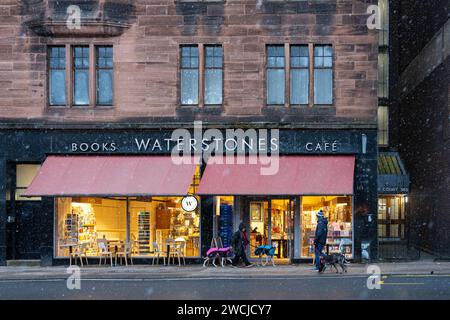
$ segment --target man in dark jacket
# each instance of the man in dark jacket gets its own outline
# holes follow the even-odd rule
[[[245,250],[249,242],[248,242],[247,238],[245,225],[241,222],[239,225],[239,230],[234,233],[232,239],[232,245],[234,252],[235,256],[232,261],[232,266],[237,266],[237,262],[238,263],[241,257],[246,267],[249,267],[253,265],[248,261],[248,260],[246,256]]]
[[[327,238],[328,229],[327,225],[329,221],[325,218],[322,210],[320,210],[317,214],[317,223],[314,242],[315,254],[315,266],[316,270],[319,270],[320,266],[320,257],[322,254],[323,248],[325,247]]]

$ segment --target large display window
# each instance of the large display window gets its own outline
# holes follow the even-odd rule
[[[301,232],[302,236],[301,243],[301,256],[305,258],[312,258],[314,255],[314,239],[317,222],[316,214],[321,208],[325,216],[328,220],[328,231],[327,244],[329,252],[338,252],[340,245],[347,258],[352,258],[353,254],[353,233],[352,196],[303,196],[301,199]]]
[[[138,256],[151,256],[157,244],[160,249],[165,247],[172,241],[184,241],[185,257],[198,257],[200,245],[200,215],[198,211],[190,212],[184,211],[181,206],[182,197],[133,197],[128,199],[124,197],[108,198],[82,197],[67,197],[63,198],[56,198],[56,257],[67,257],[74,246],[81,247],[88,256],[98,256],[98,239],[105,239],[113,248],[128,241],[133,255]],[[127,218],[127,207],[129,215]]]

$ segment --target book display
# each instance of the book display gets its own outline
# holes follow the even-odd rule
[[[139,253],[142,254],[148,254],[150,251],[150,213],[148,212],[142,211],[138,213],[138,233]]]
[[[341,249],[347,258],[352,258],[352,245],[353,241],[352,226],[352,213],[351,204],[352,202],[350,197],[303,197],[302,213],[301,217],[302,235],[302,246],[301,253],[302,257],[314,257],[314,240],[317,221],[316,214],[321,208],[328,220],[328,226],[327,245],[330,253],[337,252]],[[324,252],[327,252],[325,247]]]
[[[97,243],[96,220],[94,211],[91,204],[83,203],[72,203],[72,212],[69,216],[71,217],[71,229],[74,225],[76,220],[78,224],[77,237],[77,243],[83,247],[87,255],[95,255],[97,252]],[[68,226],[67,222],[65,226]]]

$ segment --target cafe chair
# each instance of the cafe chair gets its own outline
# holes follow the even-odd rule
[[[162,256],[164,265],[166,264],[166,255],[167,253],[160,249],[158,243],[156,242],[152,242],[153,252],[152,266],[153,264],[154,266],[155,259],[155,257],[158,265],[160,256]]]
[[[88,263],[87,256],[85,252],[85,246],[81,244],[76,245],[72,246],[72,249],[70,253],[70,266],[72,266],[72,259],[74,262],[76,266],[77,262],[78,257],[80,261],[80,265],[83,266],[83,257],[85,258],[86,264],[87,265]]]
[[[169,265],[170,263],[170,257],[175,265],[175,257],[177,257],[179,266],[181,266],[181,259],[183,259],[183,263],[185,266],[185,253],[184,255],[186,243],[183,239],[183,241],[175,241],[173,245],[173,249],[171,249],[169,256]]]
[[[117,261],[119,257],[120,260],[119,260],[121,263],[123,258],[125,261],[125,265],[128,266],[128,264],[127,260],[130,259],[131,265],[133,265],[132,253],[131,246],[129,243],[124,243],[124,244],[120,246],[118,251],[116,252],[115,259],[115,265],[117,265]]]
[[[113,252],[110,251],[107,244],[107,240],[105,239],[98,239],[97,242],[99,250],[99,254],[100,258],[99,264],[100,266],[102,262],[102,258],[105,258],[105,263],[106,265],[106,260],[109,256],[111,267],[113,266]]]

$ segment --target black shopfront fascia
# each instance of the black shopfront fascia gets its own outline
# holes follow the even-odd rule
[[[7,258],[7,248],[13,246],[22,246],[24,244],[7,242],[7,230],[15,227],[12,221],[20,213],[13,197],[7,202],[6,195],[12,186],[14,168],[17,163],[42,163],[48,154],[81,155],[144,155],[165,154],[169,155],[174,144],[168,141],[171,137],[173,130],[154,130],[148,129],[130,130],[108,129],[99,130],[39,129],[7,129],[0,132],[0,144],[2,151],[0,162],[0,230],[0,265],[5,265]],[[340,154],[355,155],[354,208],[354,257],[356,261],[360,259],[361,241],[370,242],[370,257],[377,258],[377,145],[376,130],[349,129],[337,130],[314,130],[280,129],[278,138],[280,155],[309,154],[315,155]],[[29,206],[38,206],[39,218],[33,226],[31,232],[38,234],[35,244],[38,250],[42,265],[57,264],[60,259],[54,259],[54,197],[45,197],[38,203],[29,200]],[[203,196],[201,200],[201,252],[203,256],[210,246],[213,229],[213,197]],[[155,140],[159,141],[159,147],[153,148]],[[143,147],[148,140],[147,149]],[[27,201],[20,206],[27,206]],[[22,258],[34,258],[25,256]]]

